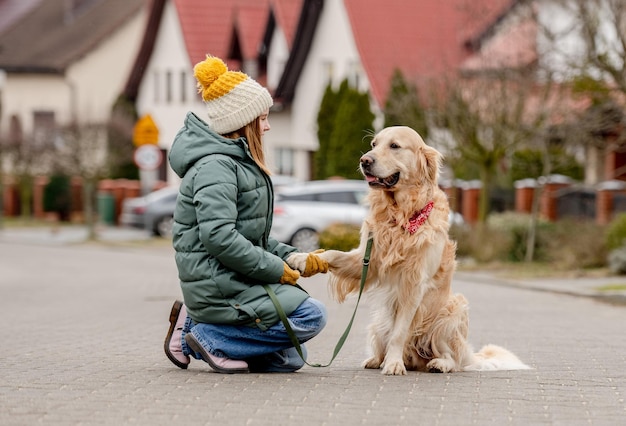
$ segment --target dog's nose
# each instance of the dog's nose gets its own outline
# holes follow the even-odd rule
[[[374,162],[375,161],[374,158],[369,155],[365,154],[367,155],[363,155],[360,159],[360,163],[362,167],[367,167],[371,166]]]

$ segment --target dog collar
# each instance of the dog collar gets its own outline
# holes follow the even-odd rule
[[[421,211],[415,212],[413,216],[409,219],[408,223],[403,226],[404,229],[409,232],[410,235],[413,235],[417,230],[428,218],[433,208],[435,202],[431,201],[426,204],[426,205]]]

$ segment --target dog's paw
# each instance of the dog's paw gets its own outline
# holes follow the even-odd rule
[[[286,262],[292,269],[298,270],[301,274],[305,272],[306,267],[306,263],[308,255],[308,253],[294,253],[289,255]]]
[[[431,373],[447,373],[452,371],[454,367],[454,361],[450,359],[435,358],[430,361],[426,366],[427,370]]]
[[[337,266],[337,262],[346,257],[347,253],[336,250],[326,250],[323,252],[318,254],[319,258],[327,262],[331,271]]]
[[[367,359],[362,363],[363,367],[367,369],[376,369],[380,368],[381,364],[381,360],[375,357],[371,357]]]
[[[406,375],[406,369],[403,362],[401,361],[396,361],[392,362],[386,362],[384,367],[382,371],[382,374],[389,375]]]

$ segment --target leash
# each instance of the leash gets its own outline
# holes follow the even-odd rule
[[[326,364],[311,364],[305,360],[301,345],[289,323],[288,318],[278,300],[274,291],[267,285],[262,285],[270,297],[288,334],[291,341],[300,356],[306,364],[312,367],[326,367],[330,366],[340,351],[346,340],[352,326],[363,291],[370,261],[370,256],[373,239],[371,234],[368,239],[364,256],[361,278],[360,287],[356,304],[351,318],[345,330],[335,346],[331,360]]]

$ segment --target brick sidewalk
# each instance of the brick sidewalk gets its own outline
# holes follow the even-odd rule
[[[626,340],[624,336],[626,309],[585,298],[469,280],[459,273],[453,286],[470,300],[470,341],[477,347],[493,342],[511,349],[534,370],[516,372],[436,374],[412,373],[402,377],[385,377],[377,371],[361,369],[360,364],[365,357],[365,328],[368,321],[367,300],[363,303],[348,341],[331,367],[319,369],[307,367],[295,374],[220,375],[212,372],[204,363],[194,360],[188,371],[175,368],[162,353],[162,342],[168,325],[167,318],[173,298],[180,297],[172,251],[168,246],[142,248],[120,245],[43,245],[0,240],[0,306],[4,321],[0,334],[3,351],[0,366],[0,425],[60,424],[109,424],[310,425],[395,424],[454,425],[476,424],[553,425],[616,425],[626,417]],[[310,361],[324,363],[330,359],[335,343],[349,320],[355,300],[340,306],[328,299],[323,275],[301,281],[311,294],[328,304],[330,326],[308,345]]]

